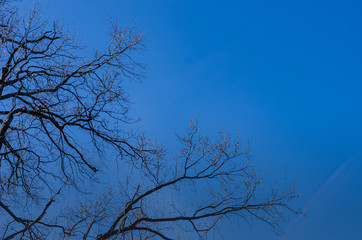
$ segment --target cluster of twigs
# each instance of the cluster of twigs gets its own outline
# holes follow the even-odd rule
[[[178,157],[172,158],[161,149],[148,143],[142,135],[131,133],[127,125],[133,121],[128,116],[129,104],[128,97],[123,88],[123,80],[142,78],[142,67],[133,57],[142,47],[142,35],[131,28],[119,28],[114,24],[108,46],[102,51],[96,51],[90,54],[80,47],[72,35],[64,31],[59,24],[46,22],[36,6],[29,14],[21,14],[8,0],[1,0],[0,5],[0,211],[0,232],[2,239],[40,239],[54,236],[58,238],[91,239],[146,239],[150,238],[173,239],[182,231],[189,230],[201,238],[226,216],[234,215],[244,218],[253,216],[274,226],[289,201],[295,197],[294,191],[286,188],[282,191],[261,195],[261,179],[257,177],[252,165],[249,151],[228,135],[222,134],[215,139],[200,136],[197,123],[191,121],[187,135],[179,137],[182,146]],[[92,201],[75,203],[77,207],[58,212],[49,210],[57,200],[71,197],[74,193],[83,194],[79,185],[103,173],[98,172],[103,163],[118,160],[120,166],[133,166],[136,170],[125,177],[123,194],[108,193]],[[65,186],[71,186],[74,192],[68,194],[63,190]],[[180,202],[190,197],[192,202],[184,206]],[[176,198],[161,203],[165,196]],[[190,195],[190,183],[195,192]]]

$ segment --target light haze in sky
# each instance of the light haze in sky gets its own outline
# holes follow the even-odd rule
[[[111,19],[117,20],[120,25],[133,25],[144,33],[146,50],[140,60],[147,65],[146,77],[143,83],[130,84],[129,92],[133,105],[132,115],[141,117],[142,121],[138,125],[172,152],[177,148],[174,132],[183,132],[191,115],[196,116],[200,121],[201,130],[213,132],[228,127],[237,129],[241,138],[250,142],[256,167],[261,172],[265,172],[265,181],[271,183],[275,179],[282,184],[285,179],[294,182],[296,190],[302,197],[292,204],[304,210],[305,216],[292,217],[282,225],[286,235],[278,236],[266,224],[251,221],[250,225],[242,220],[231,225],[221,225],[211,237],[215,239],[245,239],[258,240],[273,239],[296,240],[355,240],[362,239],[361,229],[362,225],[362,74],[362,1],[347,1],[324,0],[287,1],[247,0],[240,1],[138,0],[127,1],[115,0],[43,1],[48,14],[64,23],[65,27],[79,36],[83,44],[91,48],[102,47],[109,31]]]

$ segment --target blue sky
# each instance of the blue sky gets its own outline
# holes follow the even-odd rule
[[[312,239],[361,239],[360,229],[362,225],[362,179],[360,173],[362,169],[362,80],[362,2],[325,0],[285,1],[249,0],[241,1],[135,0],[131,1],[111,0],[102,1],[98,0],[58,1],[43,1],[52,17],[60,18],[67,28],[79,35],[82,42],[92,48],[103,47],[109,27],[110,16],[122,25],[135,23],[136,27],[144,33],[146,50],[141,59],[147,66],[147,76],[142,84],[134,84],[129,89],[135,115],[143,119],[140,125],[148,133],[171,150],[176,148],[174,133],[183,131],[191,115],[197,116],[204,131],[215,131],[226,127],[237,128],[241,137],[250,141],[256,166],[266,173],[266,180],[271,181],[275,178],[283,180],[285,171],[288,180],[293,180],[297,191],[303,195],[296,205],[305,209],[306,217],[292,218],[284,227],[286,240]],[[279,239],[266,225],[252,222],[253,229],[243,222],[234,226],[220,226],[221,235],[215,234],[215,239],[257,239]]]

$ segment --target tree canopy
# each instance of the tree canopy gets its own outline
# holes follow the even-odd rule
[[[92,52],[80,46],[75,37],[56,22],[47,21],[37,6],[23,14],[11,1],[1,0],[0,5],[0,168],[0,234],[3,239],[44,239],[49,238],[72,239],[175,239],[194,235],[203,239],[219,222],[231,215],[246,219],[253,217],[276,226],[284,209],[290,209],[287,203],[296,196],[290,187],[268,191],[263,189],[262,180],[253,168],[250,150],[229,134],[221,132],[218,136],[205,136],[200,133],[197,121],[191,121],[185,135],[178,136],[180,147],[177,155],[173,156],[139,132],[129,127],[133,120],[128,116],[129,102],[123,82],[142,78],[143,67],[135,58],[143,48],[142,34],[131,27],[121,28],[114,23],[106,48]],[[104,186],[103,176],[109,174],[103,165],[114,162],[122,170],[113,178],[119,182],[116,190],[111,186]],[[96,189],[105,189],[101,195]]]

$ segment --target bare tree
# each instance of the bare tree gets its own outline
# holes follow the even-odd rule
[[[0,224],[0,234],[3,239],[42,239],[51,238],[98,239],[178,239],[181,233],[190,232],[202,239],[220,221],[232,215],[247,219],[254,217],[275,226],[289,201],[295,197],[294,191],[285,188],[280,191],[262,192],[262,181],[256,174],[251,163],[250,151],[229,135],[221,133],[214,139],[200,135],[196,122],[191,122],[186,135],[178,137],[181,145],[179,155],[172,158],[163,149],[156,146],[141,134],[132,132],[128,124],[134,121],[128,116],[129,104],[128,97],[123,88],[123,81],[142,78],[142,66],[133,58],[142,48],[142,35],[131,28],[119,28],[113,24],[109,43],[103,51],[90,52],[80,47],[71,34],[64,31],[59,24],[46,22],[36,6],[29,14],[20,13],[8,0],[1,0],[0,5],[0,124]],[[115,177],[120,183],[117,191],[106,191],[103,196],[95,196],[86,186],[97,184],[96,178],[102,178],[101,166],[112,159],[125,170],[123,175]],[[65,200],[75,196],[81,196],[79,201]],[[65,207],[57,212],[54,207]],[[73,206],[63,206],[65,201]]]

